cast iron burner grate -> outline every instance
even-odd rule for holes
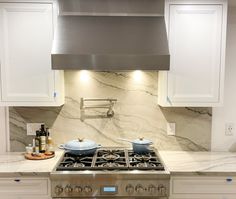
[[[62,160],[58,166],[57,169],[58,171],[73,170],[83,170],[91,168],[93,159],[93,155],[87,156],[77,156],[69,153],[65,153],[65,154]]]
[[[98,150],[97,153],[95,160],[95,164],[94,167],[97,168],[104,170],[125,169],[126,171],[128,167],[127,160],[125,150],[116,150],[113,149],[109,150]]]
[[[65,153],[64,157],[58,166],[56,170],[59,171],[70,171],[91,170],[164,170],[164,167],[158,157],[154,150],[150,150],[150,152],[146,154],[139,154],[135,153],[131,150],[121,149],[98,149],[94,155],[84,156],[78,156],[67,153]]]
[[[129,162],[130,166],[129,165],[130,170],[136,170],[134,169],[144,170],[148,170],[152,169],[157,170],[164,170],[164,167],[156,154],[153,150],[150,150],[150,152],[146,154],[137,154],[135,153],[131,150],[128,151]]]

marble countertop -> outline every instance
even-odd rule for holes
[[[171,175],[215,175],[213,176],[222,175],[235,175],[236,177],[236,153],[224,152],[200,152],[178,151],[159,151],[160,156]]]
[[[160,156],[170,174],[173,175],[215,175],[213,176],[222,175],[232,175],[236,176],[236,153],[224,152],[200,152],[178,151],[159,151]],[[23,153],[16,153],[12,152],[10,153],[0,154],[0,177],[9,177],[32,176],[49,176],[62,156],[64,152],[63,150],[57,150],[54,158],[46,160],[26,160],[23,155]]]
[[[4,154],[0,154],[0,177],[4,177],[4,176],[8,177],[27,176],[49,176],[52,171],[63,154],[64,152],[63,150],[59,150],[55,152],[55,157],[45,160],[26,160],[23,154],[23,153],[10,152]]]

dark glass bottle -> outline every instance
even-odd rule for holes
[[[41,125],[40,134],[40,147],[41,145],[40,150],[41,153],[45,153],[46,149],[46,134],[47,134],[45,130],[45,125]]]
[[[41,142],[40,135],[40,131],[36,131],[35,144],[35,153],[38,154],[40,152],[41,148]]]

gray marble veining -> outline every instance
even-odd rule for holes
[[[217,176],[217,175],[221,176],[221,175],[225,176],[236,175],[236,153],[226,152],[209,152],[177,151],[159,151],[160,156],[162,159],[171,175],[212,175]]]
[[[64,153],[65,152],[61,150],[57,150],[55,153],[55,157],[45,160],[26,160],[23,154],[24,153],[15,152],[11,152],[4,154],[0,154],[0,177],[7,177],[36,176],[40,177],[45,176],[49,176]]]
[[[91,139],[104,146],[129,146],[129,144],[116,139],[121,137],[133,140],[138,137],[144,137],[152,140],[156,148],[163,150],[185,150],[202,151],[209,150],[210,146],[211,126],[211,108],[193,108],[189,107],[183,108],[162,108],[157,105],[158,76],[158,72],[139,72],[135,71],[129,72],[100,72],[78,71],[65,71],[65,81],[66,103],[61,107],[10,107],[10,131],[11,151],[23,151],[25,146],[32,141],[32,136],[26,136],[26,122],[44,122],[47,126],[51,128],[51,132],[55,145],[80,137]],[[103,118],[107,110],[100,109],[87,111],[85,113],[93,117],[85,119],[83,123],[80,119],[80,97],[93,98],[115,98],[119,100],[115,105],[115,114],[113,118]],[[167,122],[176,122],[176,136],[167,136],[166,129]]]

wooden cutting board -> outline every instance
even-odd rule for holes
[[[45,153],[40,153],[40,154],[36,156],[36,155],[25,153],[25,155],[24,155],[26,159],[31,160],[43,160],[53,158],[55,155],[54,151],[53,154],[49,155],[43,154]]]

